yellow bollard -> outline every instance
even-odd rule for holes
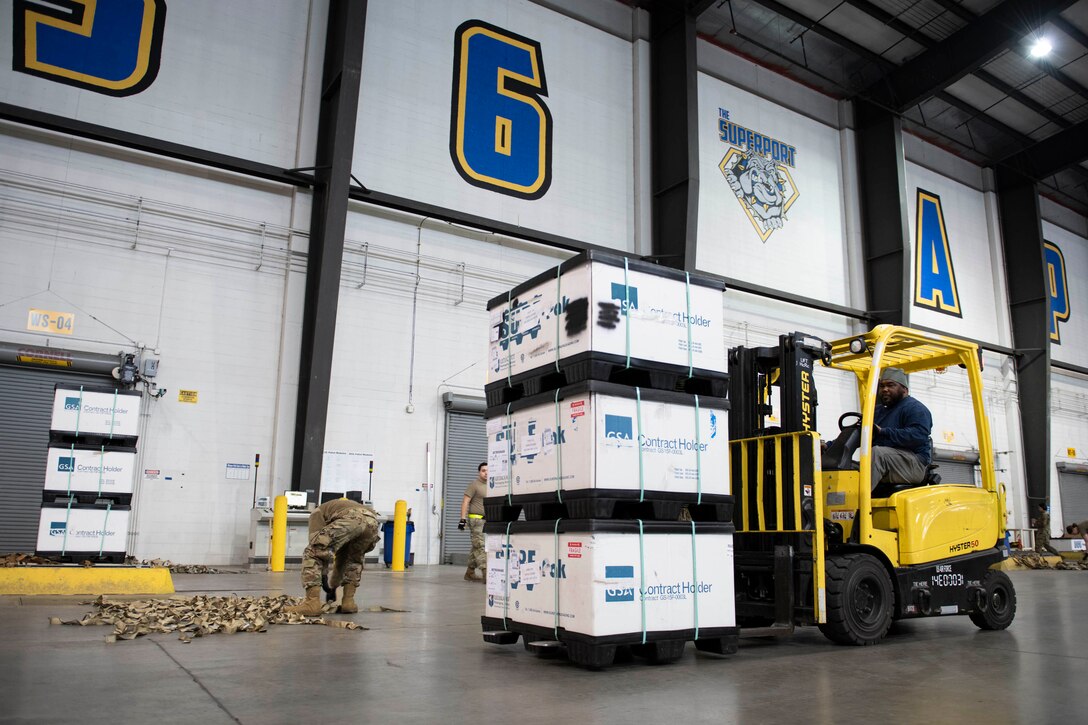
[[[273,519],[271,533],[271,541],[269,562],[271,572],[283,572],[285,568],[286,540],[287,536],[287,498],[281,495],[276,497],[274,501]]]
[[[391,570],[404,572],[406,555],[405,549],[407,525],[407,502],[403,500],[398,500],[395,505],[392,555]]]

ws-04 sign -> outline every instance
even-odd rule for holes
[[[166,0],[13,0],[13,70],[107,95],[126,96],[138,93],[150,86],[158,74],[166,14]]]

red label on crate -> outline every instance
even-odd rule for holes
[[[568,558],[581,558],[582,554],[582,542],[568,542],[568,555],[567,553]]]

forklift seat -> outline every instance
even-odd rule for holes
[[[938,464],[930,463],[926,468],[924,476],[922,481],[917,483],[893,483],[883,480],[872,490],[871,498],[887,498],[900,491],[907,490],[923,486],[932,485],[938,485],[941,481],[941,476],[936,471]]]

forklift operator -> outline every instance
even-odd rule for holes
[[[927,407],[909,394],[907,374],[900,368],[890,367],[882,371],[878,389],[879,402],[875,412],[871,459],[871,484],[874,489],[881,480],[896,484],[913,484],[922,482],[932,458],[932,416]]]

